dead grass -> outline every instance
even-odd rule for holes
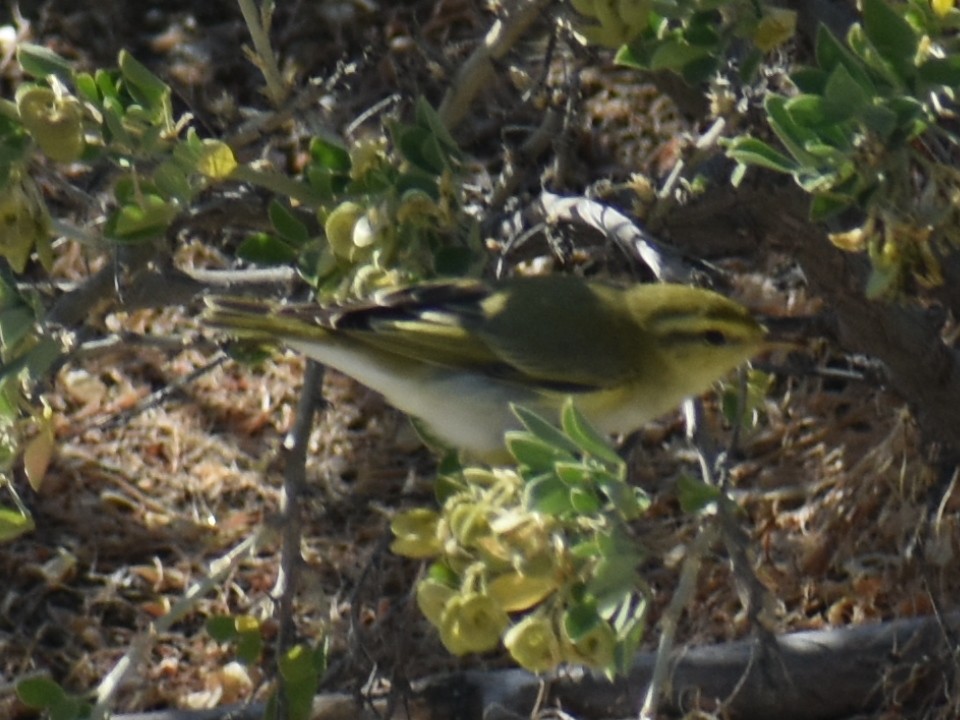
[[[304,363],[290,354],[253,368],[227,361],[176,390],[157,405],[139,409],[147,397],[211,362],[211,352],[189,344],[178,352],[136,345],[64,366],[44,396],[56,413],[58,450],[39,494],[22,488],[37,522],[36,533],[0,547],[0,675],[7,684],[34,673],[48,673],[70,690],[84,692],[96,686],[134,640],[206,573],[209,564],[258,527],[274,523],[283,468],[278,446],[292,421]],[[929,613],[936,602],[949,606],[960,584],[956,568],[958,491],[932,475],[901,401],[865,383],[786,378],[780,382],[758,427],[745,435],[732,465],[732,482],[758,575],[772,593],[766,617],[778,631],[845,625]],[[303,550],[306,566],[296,614],[301,637],[331,637],[333,666],[327,685],[348,690],[393,683],[456,667],[504,663],[501,657],[450,659],[409,599],[419,567],[386,551],[389,515],[398,508],[429,502],[432,465],[405,422],[376,395],[331,372],[323,383],[328,405],[319,416],[310,441]],[[263,670],[232,665],[232,650],[213,641],[203,629],[205,619],[223,612],[261,617],[268,641],[275,630],[270,592],[277,576],[278,548],[274,540],[245,561],[174,630],[156,638],[149,661],[123,691],[118,710],[207,706],[263,696]],[[645,574],[654,592],[654,617],[669,599],[684,550],[700,522],[679,512],[673,487],[678,472],[697,473],[675,417],[645,429],[633,458],[634,474],[654,495],[654,507],[637,531],[650,551]],[[698,643],[742,637],[748,630],[725,557],[720,548],[702,572],[695,606],[682,623],[683,642]],[[659,161],[671,148],[647,142],[620,105],[637,102],[636,93],[593,77],[592,131],[604,137],[594,149],[605,157],[631,138],[630,152],[646,164]],[[192,340],[202,333],[188,311],[171,310],[104,317],[104,327]],[[76,245],[61,248],[60,277],[81,278],[90,271]],[[8,693],[0,695],[0,716],[14,719],[29,716]],[[393,56],[369,71],[388,80],[410,56]],[[461,35],[478,16],[475,9],[456,16]],[[755,307],[783,300],[759,293]],[[179,11],[170,15],[172,25],[184,20]],[[213,83],[217,73],[195,72]]]

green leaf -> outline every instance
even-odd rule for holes
[[[867,37],[882,57],[886,60],[904,77],[908,75],[917,52],[918,40],[913,28],[900,13],[891,8],[884,0],[863,0],[864,29]]]
[[[280,673],[283,678],[287,704],[287,719],[292,720],[310,720],[313,699],[319,679],[314,654],[304,644],[298,644],[288,650],[279,660],[278,665]]]
[[[63,702],[67,696],[63,689],[54,680],[44,677],[27,678],[17,683],[16,688],[17,697],[27,706],[40,709],[48,708]]]
[[[703,58],[709,54],[709,49],[699,46],[694,46],[682,40],[668,40],[661,43],[650,58],[650,69],[655,71],[664,69],[678,72],[691,62]]]
[[[893,111],[897,118],[896,124],[899,131],[898,135],[901,142],[914,138],[925,131],[929,125],[926,106],[914,98],[901,96],[892,98],[887,102],[886,107]]]
[[[263,641],[259,628],[252,630],[241,630],[236,641],[236,646],[237,658],[242,664],[251,665],[258,662],[262,651]]]
[[[425,148],[431,139],[430,131],[417,127],[403,127],[396,132],[396,141],[397,147],[403,157],[417,168],[432,175],[438,175],[443,169],[442,157],[435,143],[431,151],[430,147]]]
[[[710,53],[715,52],[721,40],[718,30],[719,26],[717,13],[711,11],[694,13],[688,21],[684,29],[684,38],[691,44],[703,47]]]
[[[596,477],[595,469],[579,462],[559,462],[554,465],[554,471],[561,480],[571,486],[587,484],[594,485]]]
[[[829,75],[829,73],[819,68],[803,67],[791,72],[790,79],[800,92],[804,94],[814,94],[823,95]]]
[[[186,205],[194,196],[194,191],[186,174],[180,164],[174,160],[169,159],[162,162],[153,173],[153,181],[159,191],[165,196],[176,199]]]
[[[890,138],[897,128],[899,124],[898,119],[895,112],[888,108],[882,105],[872,105],[864,109],[862,113],[861,119],[865,127],[880,138],[885,140]]]
[[[536,472],[551,470],[557,461],[573,461],[573,457],[569,452],[530,433],[521,431],[508,431],[505,435],[506,447],[518,463]]]
[[[824,70],[831,72],[841,63],[856,81],[867,93],[871,98],[877,96],[877,89],[863,66],[862,62],[841,43],[824,24],[820,24],[817,33],[815,53],[819,66]]]
[[[790,99],[785,103],[784,107],[796,124],[805,128],[814,129],[831,125],[839,120],[828,113],[828,109],[822,97],[814,95],[800,95]],[[804,143],[805,148],[809,146],[810,141]]]
[[[573,508],[570,498],[570,494],[568,486],[554,475],[546,474],[531,480],[524,489],[524,505],[527,509],[555,516],[570,512]]]
[[[602,556],[600,545],[596,540],[592,539],[580,542],[570,548],[571,557],[582,560],[597,558]]]
[[[512,411],[528,431],[550,445],[573,454],[579,451],[578,446],[558,428],[538,414],[520,405],[511,404]]]
[[[318,166],[337,173],[348,173],[351,167],[351,160],[348,150],[340,143],[321,137],[315,137],[310,140],[309,151],[312,161]]]
[[[54,75],[66,83],[70,82],[73,76],[73,69],[69,61],[45,47],[30,43],[22,43],[17,46],[17,61],[25,72],[38,79],[44,79],[50,75]]]
[[[960,86],[960,55],[953,54],[943,58],[931,58],[918,67],[918,73],[921,80],[927,83],[955,87]]]
[[[284,204],[275,199],[269,204],[268,213],[271,223],[280,236],[285,240],[296,246],[301,246],[309,240],[310,236],[307,226]]]
[[[719,500],[722,494],[718,488],[686,474],[681,474],[677,481],[677,493],[681,510],[685,513],[694,513],[699,512]]]
[[[266,266],[286,265],[294,261],[297,257],[297,251],[287,243],[277,237],[264,233],[254,233],[243,240],[237,249],[236,253],[238,257],[249,262]]]
[[[596,599],[598,610],[601,616],[605,616],[605,610],[611,610],[616,607],[632,596],[639,586],[639,578],[637,570],[638,556],[631,554],[618,556],[608,556],[598,562],[593,572],[593,577],[587,582],[587,589]]]
[[[9,542],[35,529],[35,524],[32,518],[15,509],[0,506],[0,542]]]
[[[829,194],[820,194],[813,197],[811,203],[810,216],[812,220],[821,221],[828,219],[851,207],[853,203],[853,199],[848,197],[840,197]]]
[[[71,695],[66,695],[61,702],[54,705],[49,708],[49,720],[81,720],[89,716],[89,705],[82,703],[80,699]]]
[[[120,50],[118,62],[122,78],[126,81],[127,89],[136,102],[151,110],[166,113],[170,108],[171,88],[126,50]]]
[[[841,64],[831,73],[824,89],[823,98],[824,107],[828,117],[832,117],[837,122],[857,116],[870,104],[871,100],[864,88],[855,80],[845,66]]]
[[[297,644],[285,652],[279,661],[278,668],[283,678],[289,682],[297,682],[316,677],[316,673],[312,654],[304,644]]]
[[[235,617],[230,615],[217,615],[207,618],[205,625],[206,631],[210,634],[213,639],[218,642],[228,642],[234,640],[238,635]]]
[[[623,468],[623,461],[609,444],[608,440],[593,428],[582,414],[576,409],[572,398],[568,398],[565,402],[561,412],[561,424],[564,431],[575,444],[586,453],[606,462]]]
[[[901,92],[904,85],[905,76],[873,44],[862,27],[855,24],[849,30],[847,40],[851,49],[874,75],[896,91]]]
[[[50,368],[63,356],[63,348],[59,342],[48,336],[43,336],[30,350],[23,355],[24,364],[32,381],[39,382],[46,379]]]
[[[140,204],[129,204],[122,207],[112,218],[113,222],[108,224],[108,230],[111,235],[119,239],[130,240],[136,240],[157,237],[163,234],[178,212],[176,205],[155,194],[145,194]]]
[[[803,166],[816,166],[816,159],[806,151],[805,146],[808,142],[817,141],[817,135],[810,129],[800,126],[786,108],[787,99],[781,96],[772,95],[767,98],[765,105],[769,123],[777,136],[794,158]]]
[[[642,489],[634,487],[619,479],[600,476],[597,480],[599,487],[608,498],[611,504],[621,515],[625,520],[629,521],[639,518],[649,506],[650,502],[646,494]]]
[[[583,515],[594,515],[602,508],[602,504],[596,494],[589,489],[581,487],[572,487],[569,491],[569,497],[570,503],[574,511]]]
[[[570,605],[563,614],[564,630],[571,641],[575,642],[590,632],[603,621],[598,614],[595,602],[591,597],[582,601]]]
[[[236,169],[238,164],[232,149],[223,141],[212,139],[205,139],[202,144],[200,155],[196,163],[197,170],[203,175],[213,180],[223,180],[229,177]]]
[[[779,152],[761,140],[749,137],[741,137],[735,139],[730,145],[726,152],[729,157],[740,163],[762,167],[791,175],[799,166],[794,160]]]
[[[98,69],[93,76],[100,94],[104,101],[111,99],[115,101],[119,101],[119,94],[117,84],[117,75],[109,71],[102,69]]]
[[[25,306],[14,306],[0,311],[0,345],[5,349],[9,349],[32,331],[36,318],[34,312]]]
[[[416,108],[416,116],[419,123],[429,129],[447,159],[452,160],[459,159],[460,153],[459,148],[448,129],[443,123],[436,111],[422,95],[417,99]]]
[[[619,48],[615,54],[614,59],[614,64],[619,66],[628,67],[638,70],[644,70],[649,69],[649,59],[639,53],[635,43],[632,45],[624,45]]]
[[[99,105],[100,101],[100,94],[95,79],[91,74],[84,72],[80,72],[75,75],[74,81],[77,94],[89,102]]]

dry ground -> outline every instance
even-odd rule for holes
[[[177,381],[214,360],[216,351],[202,344],[176,352],[137,344],[67,364],[45,394],[57,416],[58,450],[41,493],[17,483],[36,518],[37,532],[0,547],[0,718],[29,717],[6,685],[33,673],[47,673],[77,693],[93,689],[139,635],[207,571],[207,565],[276,514],[283,467],[278,447],[293,418],[304,363],[290,354],[253,368],[226,361],[180,386]],[[938,490],[902,401],[867,382],[784,376],[775,384],[758,425],[742,437],[731,477],[755,554],[756,571],[775,599],[768,610],[781,631],[865,622],[929,613],[936,602],[955,608],[958,492]],[[386,551],[388,517],[398,508],[429,502],[432,464],[401,417],[368,391],[330,372],[323,383],[327,405],[311,435],[303,550],[307,565],[296,619],[303,637],[331,637],[333,669],[325,685],[345,691],[385,685],[456,667],[502,665],[502,657],[450,659],[409,600],[418,565]],[[236,49],[245,36],[238,12],[231,2],[157,4],[144,14],[139,3],[51,1],[20,7],[30,21],[30,36],[83,63],[108,65],[124,45],[174,82],[181,100],[207,127],[229,126],[233,107],[258,103],[259,76]],[[420,0],[366,14],[359,3],[290,3],[276,19],[277,46],[305,74],[328,75],[341,58],[360,62],[360,70],[332,92],[335,108],[325,120],[344,123],[389,92],[438,94],[443,78],[490,21],[479,2]],[[232,652],[205,634],[204,619],[220,612],[262,616],[269,636],[279,547],[271,540],[170,632],[158,637],[147,662],[122,693],[118,710],[209,706],[259,696],[263,669],[231,666]],[[624,74],[599,64],[583,82],[587,101],[581,145],[583,184],[666,161],[676,120],[651,88],[635,88]],[[639,531],[651,551],[646,571],[658,610],[669,600],[684,547],[697,528],[676,503],[674,484],[679,472],[697,473],[677,416],[646,429],[630,446],[634,475],[655,497],[650,517]],[[694,611],[683,621],[681,641],[699,643],[745,636],[748,630],[725,558],[718,553],[702,571]],[[192,309],[105,315],[103,328],[170,337],[200,338]],[[739,266],[752,272],[740,292],[755,309],[812,308],[816,304],[772,289],[778,279],[772,259],[747,258]],[[221,262],[219,250],[197,240],[180,251],[180,262],[207,265]],[[90,272],[80,248],[61,249],[57,272],[66,279]],[[481,148],[499,133],[475,126],[473,142]],[[161,402],[143,407],[149,395],[174,385]],[[414,36],[427,43],[424,55],[407,47]],[[323,15],[339,8],[345,13],[340,24]],[[821,349],[817,360],[845,361]],[[17,78],[6,65],[6,91]],[[640,119],[656,118],[658,135]],[[730,434],[717,423],[719,442]]]

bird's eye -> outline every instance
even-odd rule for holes
[[[712,346],[724,346],[727,342],[727,338],[724,333],[718,330],[708,330],[703,332],[701,336],[704,342]]]

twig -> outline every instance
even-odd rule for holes
[[[169,631],[172,626],[194,609],[198,600],[209,591],[219,585],[247,553],[256,550],[266,530],[262,526],[250,536],[242,541],[226,554],[210,564],[209,573],[207,577],[189,587],[182,598],[176,602],[166,614],[155,621],[146,631],[135,638],[125,654],[99,684],[96,693],[96,702],[90,714],[91,720],[106,720],[111,700],[129,673],[144,662],[154,641],[159,634]]]
[[[237,0],[254,45],[254,50],[251,59],[265,77],[267,95],[274,107],[279,107],[284,101],[288,93],[288,87],[283,81],[269,38],[269,20],[273,5],[272,0],[265,0],[264,11],[259,11],[253,0]]]
[[[718,533],[717,526],[708,520],[699,530],[694,542],[689,546],[682,567],[678,584],[673,596],[660,621],[661,634],[651,679],[639,717],[643,720],[653,720],[657,715],[657,708],[663,694],[674,646],[677,626],[681,615],[696,591],[696,580],[704,557],[717,537]]]
[[[320,389],[325,367],[312,360],[308,360],[305,371],[294,424],[283,443],[285,462],[284,481],[280,499],[280,521],[283,527],[280,566],[276,583],[271,594],[278,602],[279,628],[277,638],[277,658],[283,658],[291,646],[296,632],[293,614],[301,560],[302,525],[300,514],[300,500],[306,484],[305,466],[309,441],[315,413],[321,402]],[[287,718],[287,698],[284,677],[278,672],[278,688],[275,719]]]
[[[145,397],[130,409],[83,429],[83,431],[91,428],[103,430],[112,429],[153,408],[158,406],[174,393],[222,364],[228,359],[226,355],[221,353],[218,357],[200,367],[195,369],[186,375],[178,378],[169,384]]]
[[[601,233],[624,250],[632,258],[640,258],[651,270],[659,280],[673,282],[690,282],[696,273],[696,268],[675,249],[658,241],[619,210],[587,197],[564,197],[548,192],[542,192],[537,208],[547,222],[564,222],[589,226]]]
[[[725,493],[729,476],[727,462],[729,451],[717,453],[711,440],[704,431],[702,402],[696,400],[686,402],[684,407],[688,436],[696,448],[704,481],[720,489],[721,495],[716,504],[716,518],[721,536],[728,553],[735,582],[745,613],[758,642],[743,675],[731,694],[724,702],[730,702],[744,685],[754,667],[759,666],[762,672],[771,676],[775,663],[765,661],[779,658],[779,649],[776,637],[764,610],[769,592],[756,576],[748,554],[748,538],[734,516],[736,505]],[[739,423],[744,403],[743,396],[739,397],[735,421]],[[783,676],[783,681],[789,683],[789,677]]]
[[[476,95],[491,82],[494,76],[494,61],[500,61],[524,35],[532,24],[540,17],[542,11],[554,0],[526,0],[513,8],[505,19],[495,21],[482,42],[461,67],[442,101],[438,112],[441,120],[448,129],[456,127],[468,113],[471,104]]]

